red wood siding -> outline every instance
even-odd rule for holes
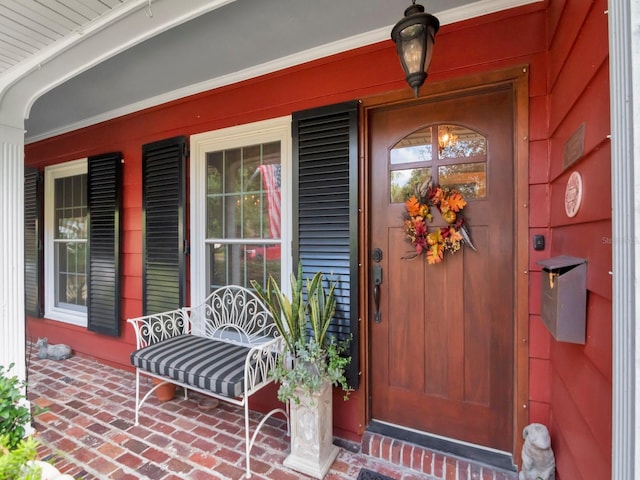
[[[608,61],[607,2],[603,0],[555,0],[550,3],[548,23],[549,41],[548,70],[548,143],[549,147],[547,217],[541,226],[540,214],[532,215],[537,226],[549,228],[547,257],[565,254],[587,259],[587,332],[585,346],[554,341],[536,316],[532,319],[531,357],[547,364],[549,379],[530,377],[532,400],[536,400],[536,412],[550,427],[557,463],[558,480],[583,480],[611,478],[612,307],[611,256],[611,184],[609,132],[610,127]],[[565,214],[564,197],[567,180],[572,171],[579,171],[583,178],[584,192],[582,205],[577,215],[571,219]],[[564,150],[568,139],[584,123],[584,155],[567,168],[564,163]],[[545,166],[541,164],[538,168],[531,168],[532,179],[544,189]],[[542,393],[548,387],[550,394],[546,408],[538,398],[532,399],[535,392]],[[531,279],[531,302],[540,302],[540,290]],[[543,145],[536,145],[535,156],[543,158]],[[544,365],[536,363],[535,370],[544,370]],[[535,386],[536,381],[542,382],[544,386]]]
[[[513,65],[529,64],[530,105],[529,145],[529,232],[544,234],[548,245],[541,253],[531,250],[529,306],[530,384],[529,420],[549,424],[558,463],[558,480],[608,478],[611,461],[611,285],[610,162],[607,136],[609,125],[605,0],[555,0],[528,6],[444,27],[439,32],[429,81],[439,81]],[[26,164],[40,167],[109,151],[121,151],[124,155],[122,320],[142,314],[142,225],[141,146],[145,143],[178,135],[188,135],[289,114],[301,110],[407,88],[391,41],[387,41],[183,99],[26,146]],[[540,269],[535,260],[566,253],[587,258],[589,291],[587,344],[582,347],[554,342],[540,320]],[[28,319],[30,337],[48,336],[52,343],[67,342],[77,351],[126,369],[135,338],[125,326],[122,339],[112,339],[50,320]],[[355,439],[365,426],[363,396],[357,391],[347,403],[335,397],[334,422],[338,436]],[[585,183],[585,199],[579,214],[570,221],[563,212],[564,188],[569,172],[579,168]],[[585,155],[567,170],[562,167],[564,143],[583,121],[586,125]],[[273,392],[268,393],[251,406],[269,408]]]

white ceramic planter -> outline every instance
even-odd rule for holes
[[[301,399],[299,404],[292,400],[290,404],[291,452],[284,462],[285,466],[318,479],[323,479],[339,452],[339,448],[333,444],[332,411],[332,385],[328,380],[318,392],[309,397],[300,388],[295,394]]]

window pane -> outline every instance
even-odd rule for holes
[[[241,193],[230,195],[225,198],[225,208],[224,217],[225,219],[223,227],[223,237],[228,239],[235,238],[242,238],[243,222],[243,202]]]
[[[54,183],[55,225],[54,265],[56,282],[55,289],[55,306],[74,310],[85,311],[87,302],[86,275],[87,202],[86,187],[87,174],[83,174],[57,178]]]
[[[207,153],[207,255],[208,275],[207,282],[210,290],[222,285],[235,284],[250,287],[249,280],[255,279],[263,284],[270,273],[279,280],[280,272],[280,194],[281,186],[280,155],[281,149],[280,142],[265,143]],[[268,239],[269,242],[259,243],[260,239]]]
[[[247,265],[247,281],[250,286],[250,280],[256,280],[260,285],[265,285],[270,274],[276,280],[278,284],[280,283],[281,261],[281,248],[280,244],[261,244],[259,245],[247,245],[245,250]]]
[[[57,210],[64,208],[64,178],[54,180],[54,190],[56,193],[54,196],[54,208]]]
[[[223,152],[213,152],[207,154],[207,194],[210,195],[218,194],[219,195],[223,193],[222,188],[223,162]]]
[[[438,176],[440,185],[459,190],[462,195],[467,199],[474,198],[482,198],[486,197],[486,163],[482,162],[476,163],[468,163],[440,166],[438,169]]]
[[[223,189],[225,196],[223,197],[224,209],[223,238],[242,238],[242,226],[243,220],[242,216],[241,187],[241,149],[227,150],[224,157],[223,184]]]
[[[486,141],[485,137],[474,131],[461,126],[453,125],[438,125],[438,134],[439,158],[466,158],[475,156],[486,155]]]
[[[266,212],[262,211],[264,203],[260,192],[254,192],[245,194],[243,201],[244,219],[245,217],[243,238],[264,238],[269,236],[268,229],[268,225],[263,220]]]
[[[390,188],[390,201],[393,203],[402,203],[412,195],[414,194],[416,185],[420,185],[432,176],[432,170],[430,166],[426,168],[422,168],[399,170],[391,171]]]
[[[260,186],[259,178],[258,175],[253,176],[261,162],[261,145],[255,145],[241,149],[242,159],[242,166],[243,180],[242,185],[238,185],[238,190],[242,191],[244,186],[244,191],[249,191],[251,187],[255,188]],[[250,185],[250,180],[252,180],[254,184]]]
[[[427,162],[432,160],[432,136],[430,126],[415,132],[404,138],[393,147],[390,153],[390,162],[392,165],[417,162]]]
[[[222,222],[223,218],[222,201],[222,197],[219,196],[215,197],[211,197],[207,198],[207,238],[222,238]]]
[[[55,180],[55,217],[56,225],[55,238],[62,239],[86,239],[86,221],[87,215],[86,186],[86,175],[76,175],[76,176],[60,178]]]
[[[281,167],[279,163],[262,164],[258,169],[262,180],[261,201],[262,205],[261,212],[262,238],[266,238],[279,239],[281,235]]]
[[[226,285],[225,281],[226,277],[226,267],[225,269],[227,254],[227,245],[217,244],[207,245],[207,261],[209,276],[207,280],[209,287],[209,292],[216,288],[216,286]]]
[[[86,176],[78,176],[70,177],[69,179],[71,183],[72,193],[72,205],[75,206],[86,205],[86,195],[85,190],[86,180]]]
[[[45,288],[45,314],[48,318],[77,325],[86,325],[86,317],[88,301],[87,273],[88,227],[87,178],[87,159],[81,159],[50,166],[45,168],[45,202],[44,206],[45,246],[45,277],[49,282],[49,288]]]
[[[221,286],[232,284],[251,287],[250,281],[255,280],[264,285],[270,274],[279,282],[281,265],[281,249],[280,244],[231,244],[215,243],[207,245],[207,262],[209,275],[207,282],[210,292]]]
[[[276,163],[280,163],[281,155],[281,147],[280,142],[272,142],[270,143],[263,144],[262,157],[263,155],[262,161],[267,164]]]
[[[86,242],[56,242],[56,258],[55,263],[57,284],[56,287],[56,297],[55,306],[60,307],[82,310],[86,305],[87,298],[86,283]]]
[[[75,271],[86,275],[87,247],[87,242],[80,242],[76,244],[76,257]]]

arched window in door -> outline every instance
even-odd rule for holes
[[[389,159],[390,199],[392,203],[402,203],[415,192],[415,185],[423,183],[430,178],[440,186],[458,189],[467,200],[485,198],[487,193],[487,184],[486,180],[487,140],[482,134],[461,125],[449,124],[437,124],[424,127],[411,133],[396,143],[389,151]]]

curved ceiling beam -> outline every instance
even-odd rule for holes
[[[31,106],[42,95],[73,77],[139,43],[189,20],[230,3],[236,0],[189,0],[189,2],[177,2],[173,0],[155,0],[150,4],[149,0],[131,0],[46,48],[14,70],[3,75],[0,81],[0,124],[20,128],[24,128],[24,120],[28,117]]]

